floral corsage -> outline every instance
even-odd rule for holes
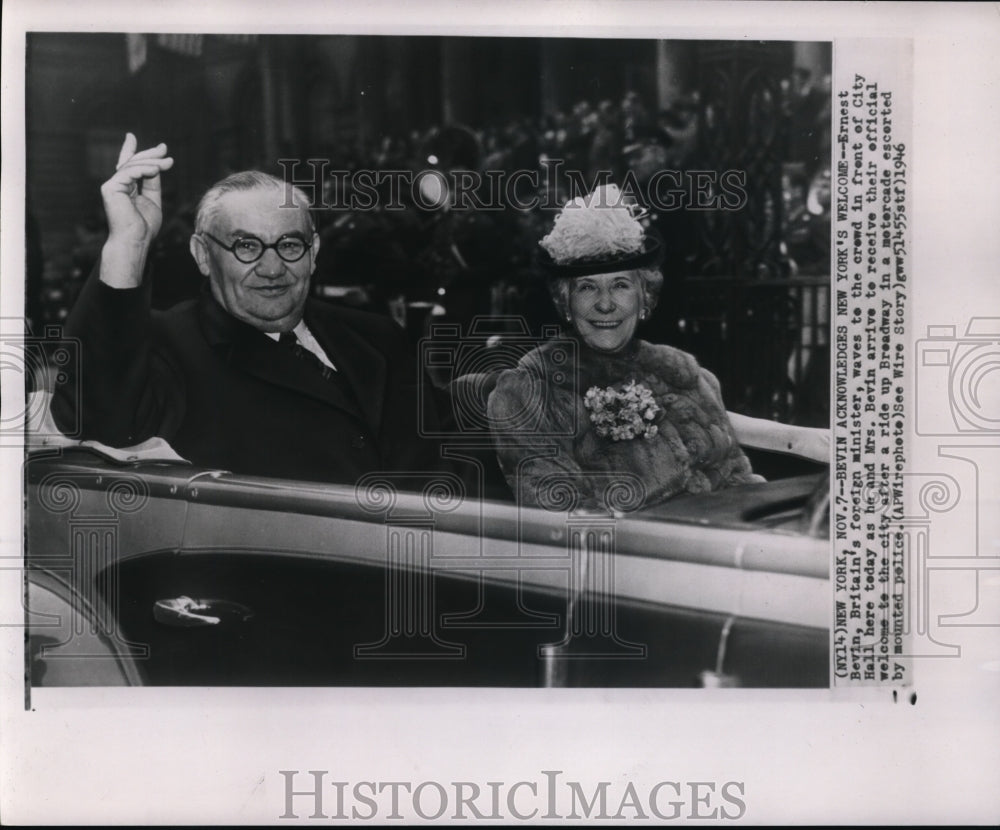
[[[655,401],[651,390],[643,384],[630,380],[620,392],[611,387],[603,388],[596,386],[589,388],[584,398],[584,405],[589,411],[589,417],[600,437],[610,437],[613,441],[630,440],[640,436],[648,440],[657,434],[659,428],[651,422],[661,410]]]

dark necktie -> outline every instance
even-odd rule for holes
[[[278,344],[290,350],[294,356],[312,371],[318,372],[326,383],[330,394],[336,397],[341,407],[364,423],[364,417],[356,393],[342,373],[328,366],[314,353],[302,346],[294,332],[290,331],[279,334]],[[363,445],[364,437],[363,432],[361,437],[352,440],[352,446],[359,447]],[[363,443],[354,443],[358,441]]]
[[[293,331],[281,332],[278,340],[279,344],[291,350],[294,355],[312,368],[321,373],[324,379],[331,380],[335,372],[328,366],[314,353],[302,345]]]

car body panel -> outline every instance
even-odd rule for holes
[[[52,573],[40,569],[31,571],[31,579],[27,580],[26,603],[27,659],[26,674],[31,687],[74,686],[135,686],[143,680],[135,660],[118,648],[112,639],[104,635],[94,623],[99,617],[93,609],[85,605],[69,586]]]
[[[816,475],[679,499],[649,510],[623,515],[551,512],[465,496],[461,480],[445,475],[416,492],[387,472],[353,487],[242,476],[180,464],[114,462],[87,450],[67,448],[61,454],[32,457],[27,464],[27,557],[30,580],[37,585],[41,574],[62,573],[63,599],[73,607],[91,609],[91,627],[112,644],[130,665],[125,681],[169,685],[512,685],[691,686],[703,685],[822,686],[828,685],[829,542],[803,533],[798,516],[816,484]],[[204,615],[173,610],[189,598],[206,601]],[[32,679],[43,685],[83,685],[52,673]]]

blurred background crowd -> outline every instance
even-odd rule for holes
[[[177,162],[164,181],[164,224],[149,263],[156,307],[166,308],[200,291],[201,279],[187,250],[198,197],[212,182],[237,169],[258,168],[297,179],[328,207],[314,212],[322,243],[314,285],[317,296],[393,315],[416,342],[436,323],[456,323],[464,333],[477,315],[520,317],[531,336],[557,320],[533,258],[558,206],[599,181],[634,182],[652,229],[665,240],[665,287],[659,308],[640,335],[688,349],[721,378],[729,409],[813,426],[828,422],[830,44],[351,36],[47,34],[29,36],[27,107],[27,317],[35,332],[62,321],[97,259],[107,231],[97,188],[112,171],[125,130],[134,131],[143,147],[165,140]],[[717,178],[700,188],[710,207],[693,204],[694,190],[677,210],[650,203],[645,186],[662,170],[677,172],[671,180],[690,187],[695,171],[741,171],[747,199],[736,208],[719,207]],[[396,199],[384,182],[372,204],[352,205],[351,173],[438,170],[444,187],[427,196],[402,186]],[[480,210],[448,199],[463,172],[478,174]],[[488,171],[515,186],[486,191]]]

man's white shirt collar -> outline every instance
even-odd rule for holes
[[[304,320],[301,320],[292,330],[301,346],[314,354],[327,366],[337,372],[337,367],[334,365],[306,325]],[[280,338],[280,333],[276,332],[265,332],[267,336],[276,341]]]

